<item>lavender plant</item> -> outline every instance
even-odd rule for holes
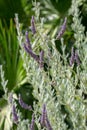
[[[21,26],[19,23],[18,19],[18,15],[16,13],[16,19],[15,17],[18,36],[18,39],[20,47],[20,53],[24,63],[23,65],[25,70],[26,70],[26,78],[27,82],[31,83],[33,88],[33,96],[34,96],[36,100],[33,104],[32,110],[23,100],[22,101],[21,95],[14,97],[13,96],[13,101],[11,100],[10,104],[12,108],[16,108],[11,111],[10,115],[17,115],[15,116],[17,117],[12,120],[17,119],[16,126],[14,129],[21,130],[56,130],[86,130],[87,128],[87,118],[86,116],[87,112],[86,108],[87,104],[86,105],[87,99],[86,100],[87,90],[87,66],[87,46],[86,48],[87,41],[86,34],[85,36],[84,29],[85,29],[81,23],[81,19],[79,15],[79,6],[84,2],[81,0],[72,0],[72,4],[71,8],[67,14],[72,15],[73,21],[71,26],[74,33],[75,42],[72,46],[71,52],[70,56],[68,51],[66,55],[66,47],[65,42],[63,36],[64,31],[65,33],[66,23],[67,25],[66,19],[58,35],[58,39],[52,38],[48,35],[44,27],[43,19],[39,17],[39,4],[35,2],[33,3],[35,12],[35,16],[31,17],[31,22],[33,17],[33,22],[31,30],[28,33],[28,31],[23,35],[21,31]],[[27,111],[32,111],[32,119],[24,119],[22,113],[18,107],[19,105],[23,109]],[[61,41],[61,45],[62,55],[57,49],[55,43],[56,39]],[[13,125],[12,123],[13,127],[15,122],[11,122],[13,123]],[[10,121],[12,121],[11,118]],[[67,20],[68,22],[68,17]],[[33,30],[34,32],[31,31]],[[11,126],[10,129],[12,128]]]
[[[73,16],[72,30],[73,30],[75,35],[74,36],[76,40],[74,44],[76,48],[75,53],[73,48],[71,55],[72,60],[70,64],[68,62],[70,58],[69,53],[65,54],[66,47],[64,44],[64,40],[62,37],[64,30],[65,32],[65,27],[60,28],[61,33],[57,36],[60,36],[62,53],[61,55],[56,48],[55,43],[56,38],[52,39],[51,38],[51,37],[46,34],[46,30],[44,30],[42,20],[41,18],[39,22],[37,19],[38,15],[36,15],[35,20],[35,26],[36,32],[34,36],[30,38],[30,41],[32,41],[31,48],[28,49],[32,49],[36,54],[34,55],[38,54],[38,60],[39,62],[39,57],[40,49],[42,49],[42,47],[44,52],[44,56],[42,59],[44,65],[46,64],[47,66],[46,71],[44,66],[41,69],[36,59],[28,50],[27,53],[24,52],[26,58],[24,59],[24,63],[25,65],[25,62],[28,67],[27,76],[28,80],[33,86],[33,94],[37,101],[34,105],[33,104],[34,110],[33,112],[35,116],[34,120],[38,130],[44,129],[51,130],[81,130],[86,130],[86,112],[87,114],[85,100],[86,100],[85,96],[86,92],[86,78],[83,80],[81,79],[84,71],[86,75],[86,63],[87,56],[85,54],[84,58],[85,62],[84,62],[82,57],[84,54],[83,49],[85,48],[86,44],[86,37],[84,33],[84,28],[79,17],[79,5],[81,1],[79,2],[72,0],[72,5],[71,9],[69,13]],[[44,103],[47,106],[44,106],[43,111],[43,115],[42,113],[42,109]],[[34,9],[38,10],[37,6],[36,4]],[[63,26],[66,26],[66,22],[64,22]],[[74,62],[77,62],[76,66],[74,66]],[[86,77],[87,76],[85,75],[83,76]],[[25,48],[24,51],[26,50]],[[25,68],[27,71],[26,67]],[[40,116],[42,115],[43,117]]]

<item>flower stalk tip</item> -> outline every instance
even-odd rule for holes
[[[45,104],[43,105],[42,114],[40,120],[40,122],[42,126],[47,128],[49,130],[53,130],[51,126],[50,122],[47,115],[46,105]]]
[[[12,113],[13,123],[18,124],[18,117],[15,105],[13,103],[12,108]]]
[[[77,51],[75,51],[75,60],[78,65],[80,65],[80,61]]]
[[[31,21],[31,30],[34,36],[35,32],[36,34],[35,22],[34,16],[32,16]]]
[[[74,63],[75,59],[75,51],[73,47],[72,47],[70,60],[70,65],[71,67]]]
[[[24,103],[24,101],[22,99],[20,93],[19,95],[19,103],[21,107],[28,110],[32,110],[31,106],[27,105],[29,104]]]
[[[46,120],[47,116],[46,105],[44,104],[43,106],[41,118],[40,120],[41,124],[43,127],[46,126]]]
[[[26,43],[29,49],[32,50],[31,43],[30,45],[30,40],[28,35],[28,31],[26,31],[25,35],[26,39]]]
[[[77,65],[80,65],[80,59],[76,50],[72,47],[70,60],[70,66],[72,66],[76,61]]]
[[[59,39],[62,37],[66,29],[67,17],[65,17],[64,22],[59,32],[60,33],[58,33],[56,38]]]

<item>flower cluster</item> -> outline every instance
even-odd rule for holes
[[[33,52],[30,42],[28,35],[28,34],[27,30],[25,35],[26,37],[26,43],[24,43],[24,48],[27,53],[35,60],[36,60],[40,67],[41,68],[42,68],[44,64],[43,59],[44,61],[43,57],[44,59],[44,51],[42,49],[39,56]]]
[[[19,122],[19,117],[17,111],[16,105],[17,105],[14,100],[13,95],[13,93],[10,93],[8,99],[8,101],[11,106],[11,111],[13,122],[13,123],[18,124]],[[32,108],[32,107],[25,103],[22,99],[20,94],[19,93],[18,101],[21,107],[27,110],[30,110],[31,112]]]

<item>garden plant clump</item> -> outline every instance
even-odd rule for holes
[[[87,128],[87,109],[86,111],[87,105],[87,65],[87,35],[85,31],[85,27],[81,23],[80,12],[79,7],[83,4],[83,0],[72,0],[72,4],[67,14],[63,20],[61,27],[53,39],[48,32],[44,27],[44,19],[39,16],[40,11],[40,7],[39,3],[33,2],[34,7],[35,15],[31,17],[30,27],[27,28],[23,34],[21,24],[19,23],[18,14],[15,15],[15,20],[17,32],[17,36],[19,44],[20,50],[20,55],[23,61],[23,66],[26,73],[26,82],[31,84],[32,88],[33,88],[32,92],[34,99],[32,105],[27,104],[22,98],[21,94],[17,93],[13,90],[9,91],[6,87],[8,83],[4,76],[4,70],[2,66],[0,66],[1,84],[3,88],[5,94],[4,95],[5,101],[6,99],[8,103],[7,107],[9,111],[7,114],[10,114],[6,117],[9,118],[1,125],[5,127],[0,130],[86,130]],[[72,38],[73,42],[70,48],[68,50],[67,43],[68,41],[66,37],[69,31],[73,32]],[[72,22],[69,26],[69,20],[70,16]],[[28,112],[29,116],[24,115],[24,113]],[[60,44],[60,50],[56,44]],[[8,121],[8,127],[5,126]]]

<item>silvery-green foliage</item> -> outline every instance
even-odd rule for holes
[[[1,130],[3,126],[3,130],[6,130],[4,129],[9,130],[10,130],[11,126],[12,128],[12,123],[10,119],[11,109],[9,105],[7,105],[7,103],[3,100],[7,100],[8,95],[7,94],[7,90],[6,85],[7,87],[8,80],[5,79],[4,71],[2,65],[0,65],[0,72],[1,86],[3,87],[4,93],[5,93],[3,97],[5,98],[1,100],[0,99],[0,104],[2,101],[2,106],[0,106],[1,110],[0,115],[0,128]],[[3,106],[3,104],[4,104],[4,105]],[[2,110],[2,108],[3,108],[3,109]],[[7,126],[7,124],[8,124],[8,125]]]
[[[8,80],[5,80],[4,71],[2,65],[0,65],[0,74],[1,80],[1,84],[5,93],[6,94],[7,94],[7,90],[6,85],[7,87]]]
[[[24,65],[24,69],[26,70],[27,73],[29,69],[28,62],[28,57],[26,56],[24,50],[23,52],[23,47],[24,37],[21,31],[21,26],[23,26],[19,23],[18,14],[15,14],[15,19],[17,32],[17,36],[19,43],[21,50],[20,48],[20,53],[23,60],[24,62],[25,60],[23,67]],[[26,79],[27,81],[27,77],[26,75]],[[26,64],[25,65],[25,63],[26,63]]]
[[[10,106],[6,105],[5,104],[5,108],[4,106],[0,113],[0,129],[3,130],[11,130],[12,126],[12,122],[10,117],[11,115],[11,110]]]
[[[1,81],[1,85],[5,88],[7,83],[5,82],[4,75],[4,71],[2,70],[2,66],[0,64],[0,69]]]
[[[87,77],[87,66],[86,68],[87,64],[87,32],[85,35],[84,33],[85,29],[83,25],[81,23],[81,18],[79,18],[80,14],[80,11],[78,7],[80,6],[78,5],[81,5],[83,1],[81,0],[79,1],[81,2],[73,0],[72,2],[72,6],[70,12],[71,15],[72,13],[73,17],[73,22],[71,26],[72,26],[72,30],[74,31],[75,45],[78,50],[80,56],[81,62],[82,60],[81,64],[83,69],[83,71],[79,71],[78,74],[79,72],[79,76],[81,83],[81,90],[82,88],[85,93],[87,92],[86,84],[87,82],[86,75]]]
[[[28,82],[32,83],[33,89],[33,94],[36,99],[37,99],[37,103],[34,103],[34,106],[35,122],[37,126],[38,130],[44,129],[46,129],[41,127],[40,122],[40,116],[42,111],[42,107],[45,102],[47,109],[48,118],[53,129],[54,130],[86,130],[86,116],[87,112],[86,107],[87,107],[86,103],[86,99],[84,98],[84,94],[87,94],[87,66],[87,44],[87,39],[84,33],[84,29],[85,29],[81,23],[81,19],[79,17],[80,13],[79,8],[83,1],[76,0],[72,0],[72,4],[71,8],[70,13],[73,17],[72,29],[74,32],[75,43],[74,44],[78,51],[79,56],[81,61],[80,65],[76,65],[75,71],[74,69],[74,65],[70,66],[68,62],[69,54],[66,55],[65,51],[66,47],[64,43],[64,39],[62,37],[61,40],[61,44],[62,54],[60,54],[56,48],[55,43],[55,39],[51,39],[47,34],[43,27],[43,19],[38,20],[36,19],[40,17],[39,16],[37,12],[35,19],[36,33],[35,35],[31,37],[33,51],[37,53],[39,56],[39,49],[43,49],[44,51],[44,62],[47,66],[46,70],[43,69],[45,68],[40,68],[38,64],[34,59],[24,52],[23,47],[22,49],[22,53],[21,54],[23,58],[24,62],[24,66],[26,70]],[[18,32],[20,45],[22,44],[22,42],[20,38],[21,37],[19,33]],[[36,3],[35,5],[35,12],[38,9]]]
[[[20,121],[17,127],[17,130],[29,130],[29,121],[24,119],[23,121]]]

